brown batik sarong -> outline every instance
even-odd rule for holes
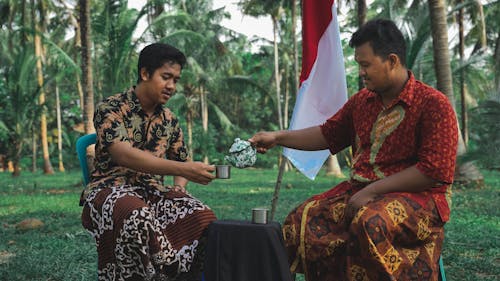
[[[361,280],[366,281],[399,280],[437,280],[439,270],[438,263],[444,234],[442,221],[431,198],[424,206],[399,194],[387,194],[378,198],[359,210],[351,222],[344,221],[344,210],[349,199],[353,195],[349,192],[330,197],[318,196],[310,198],[290,213],[284,223],[283,232],[292,272],[303,273],[308,281]]]
[[[199,257],[202,245],[201,240],[204,233],[210,222],[216,219],[214,213],[205,205],[197,199],[185,193],[172,191],[166,192],[161,192],[155,189],[146,190],[144,187],[125,186],[93,190],[88,196],[82,214],[82,224],[94,237],[97,245],[98,257],[98,280],[199,280],[202,261]]]

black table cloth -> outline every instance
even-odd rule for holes
[[[247,221],[219,220],[214,222],[209,226],[204,271],[206,281],[292,281],[281,232],[281,225],[277,222],[271,222],[267,224],[254,224]]]

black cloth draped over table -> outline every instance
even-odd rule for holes
[[[246,221],[222,220],[212,222],[208,229],[208,236],[204,270],[206,281],[292,281],[291,274],[289,270],[288,259],[284,247],[280,224],[277,222],[271,222],[267,224],[256,224]]]

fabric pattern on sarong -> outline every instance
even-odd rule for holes
[[[193,264],[200,247],[200,240],[209,223],[215,220],[215,215],[208,207],[195,198],[181,192],[170,191],[163,193],[155,189],[147,190],[141,187],[124,186],[101,189],[94,189],[87,198],[82,217],[83,225],[95,239],[98,253],[98,272],[99,280],[200,280],[201,260]],[[191,271],[192,266],[198,267]],[[192,271],[192,276],[186,273]]]
[[[416,202],[406,197],[395,195],[381,196],[359,210],[351,222],[344,221],[344,209],[351,195],[347,193],[331,197],[312,197],[289,214],[284,223],[283,232],[292,272],[303,273],[307,280],[321,281],[348,280],[378,281],[391,280],[405,281],[428,280],[437,280],[439,270],[438,261],[444,236],[442,222],[433,201],[429,200],[426,206],[422,207]]]

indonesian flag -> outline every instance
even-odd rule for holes
[[[339,110],[347,100],[347,91],[344,61],[336,12],[336,6],[333,0],[303,0],[302,29],[303,41],[302,58],[302,67],[299,90],[290,125],[289,130],[301,129],[322,124]],[[330,154],[329,150],[315,151],[303,151],[285,148],[283,153],[304,175],[313,180]]]

